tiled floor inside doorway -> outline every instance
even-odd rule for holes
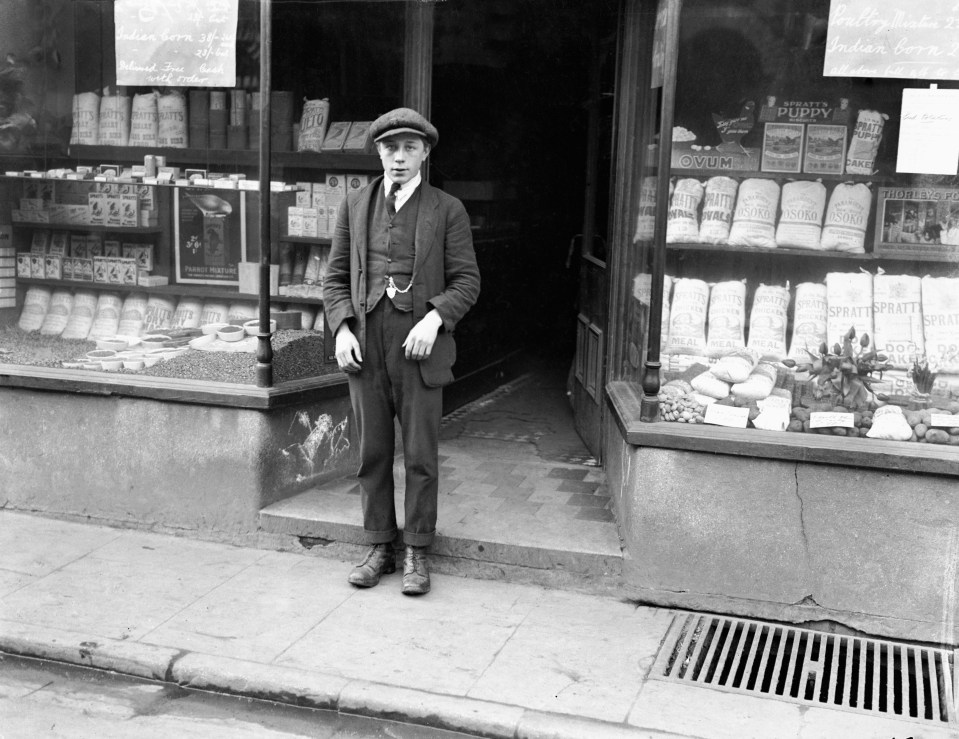
[[[503,557],[504,563],[535,567],[580,566],[592,572],[616,570],[621,564],[620,540],[604,472],[576,434],[566,388],[568,368],[548,362],[533,362],[522,374],[496,390],[448,415],[443,421],[440,444],[441,476],[436,551],[458,556]],[[356,537],[360,523],[359,485],[349,477],[306,492],[265,509],[261,518],[267,530],[340,540]],[[394,466],[398,517],[402,519],[404,483],[401,455]]]

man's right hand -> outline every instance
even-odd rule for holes
[[[361,368],[362,358],[359,343],[355,336],[347,324],[343,323],[337,330],[335,342],[335,354],[338,365],[340,369],[346,372],[358,372]]]

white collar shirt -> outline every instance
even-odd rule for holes
[[[421,173],[417,173],[412,179],[402,185],[395,193],[396,201],[395,208],[398,212],[408,200],[422,181]],[[387,196],[392,182],[388,177],[384,177],[383,184],[384,192]]]

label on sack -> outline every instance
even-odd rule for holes
[[[711,403],[706,407],[706,411],[704,417],[704,423],[709,424],[737,428],[746,428],[749,415],[749,407],[738,407],[722,405],[715,403]]]
[[[809,428],[837,427],[854,428],[855,426],[853,413],[832,412],[814,412],[810,414]]]
[[[937,427],[959,427],[959,415],[941,414],[933,413],[935,414],[931,414],[931,419],[930,426]]]

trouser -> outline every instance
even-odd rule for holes
[[[403,442],[406,487],[404,505],[405,519],[403,537],[405,545],[426,546],[432,543],[437,519],[438,474],[438,436],[442,410],[442,388],[431,388],[424,385],[418,361],[406,359],[402,343],[414,325],[413,312],[400,312],[385,295],[366,317],[366,342],[361,371],[348,374],[350,392],[360,443],[360,467],[357,476],[360,482],[365,540],[369,544],[393,542],[398,530],[394,501],[393,463],[395,444],[394,417],[399,419]]]

